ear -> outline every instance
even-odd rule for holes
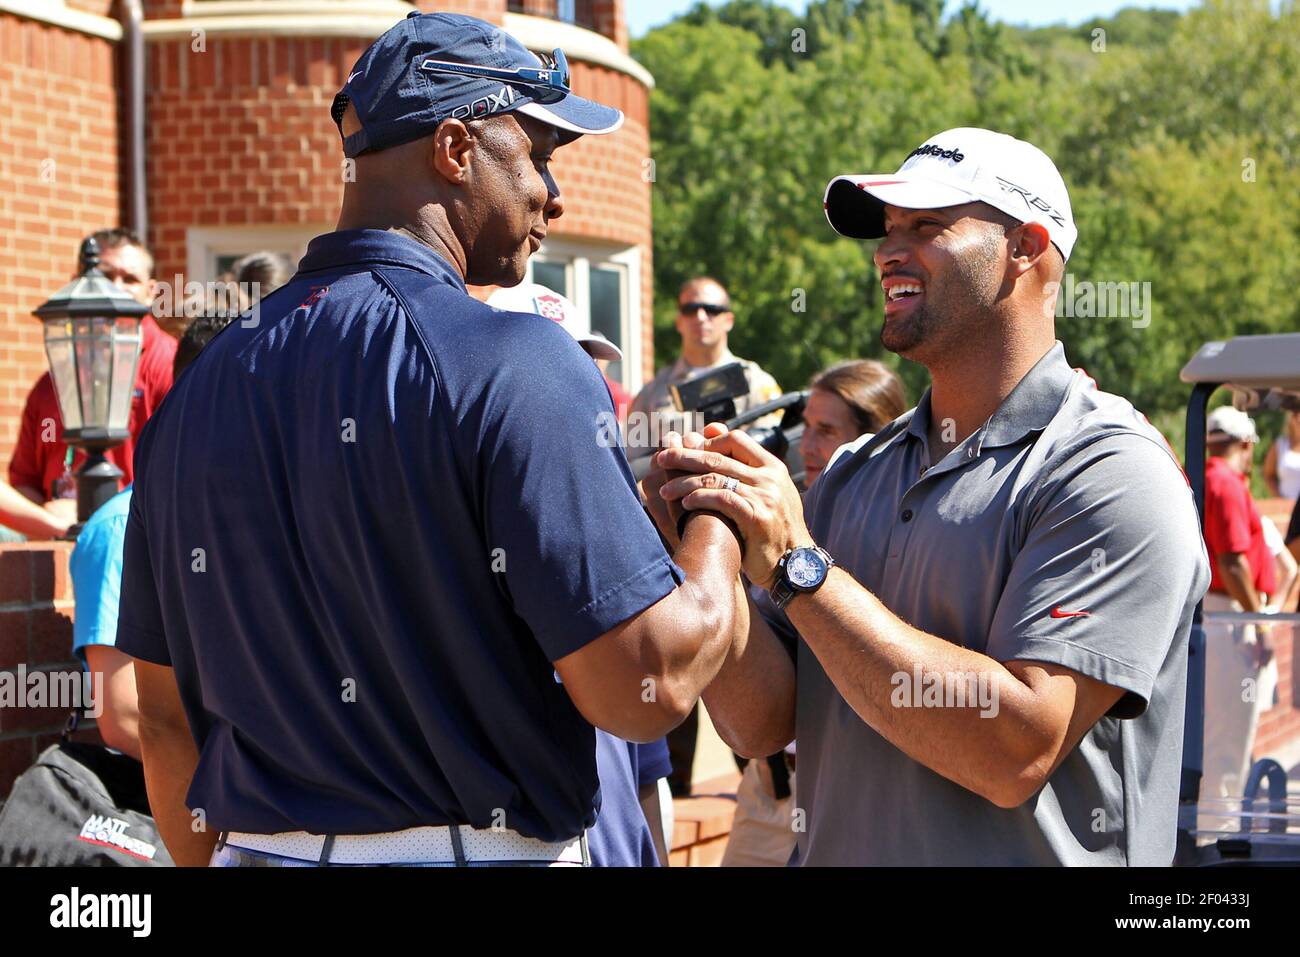
[[[1050,248],[1050,237],[1047,228],[1039,223],[1022,223],[1008,234],[1011,258],[1010,265],[1013,277],[1017,277],[1033,270]]]
[[[723,325],[725,331],[730,332],[734,326],[734,312],[729,311],[721,317],[724,320]]]
[[[474,138],[462,121],[454,119],[448,119],[439,124],[433,136],[433,151],[432,164],[439,173],[450,182],[457,184],[464,184],[469,174],[470,156],[474,143]]]

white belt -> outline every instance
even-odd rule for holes
[[[565,863],[581,865],[587,862],[585,834],[568,842],[549,843],[506,829],[478,829],[458,824],[455,836],[450,826],[429,826],[376,834],[326,836],[303,831],[268,834],[229,832],[224,835],[224,842],[232,847],[302,860],[333,864],[502,863],[519,861]],[[326,839],[333,840],[327,852]]]

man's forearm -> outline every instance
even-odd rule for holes
[[[151,809],[164,843],[176,864],[180,866],[207,866],[217,839],[216,833],[196,824],[198,820],[186,805],[186,796],[197,764],[198,756],[190,731],[185,727],[151,725],[146,719],[140,722],[140,739],[147,790]]]
[[[734,637],[737,602],[735,584],[739,582],[740,549],[733,534],[719,519],[707,515],[694,518],[687,524],[683,538],[674,555],[674,560],[686,574],[686,580],[681,587],[694,605],[695,619],[692,626],[672,634],[658,636],[668,665],[664,673],[674,676],[680,695],[695,699],[716,676]]]
[[[1034,693],[1015,675],[992,658],[914,628],[901,620],[843,570],[836,568],[818,592],[796,598],[787,608],[787,614],[843,698],[865,723],[915,760],[960,785],[998,803],[1015,788],[1007,786],[1059,745],[1060,732],[1034,707]],[[943,689],[964,689],[961,705],[942,698],[943,707],[924,707],[920,692],[936,682]]]
[[[738,579],[736,583],[738,612],[733,628],[734,635],[730,648],[718,674],[702,695],[710,717],[723,740],[735,751],[745,757],[762,758],[779,751],[795,737],[796,678],[793,663],[752,602],[743,583]]]
[[[1254,586],[1253,576],[1246,555],[1239,553],[1216,556],[1221,577],[1229,596],[1238,602],[1246,612],[1257,612],[1263,607],[1259,595]]]
[[[6,484],[0,483],[0,522],[30,538],[54,538],[66,531],[67,525],[20,491]]]

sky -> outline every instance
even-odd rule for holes
[[[1169,9],[1184,11],[1195,5],[1194,0],[1071,0],[1067,3],[1060,0],[980,0],[980,7],[996,19],[1010,24],[1039,26],[1063,22],[1071,24],[1082,22],[1096,16],[1108,16],[1127,6]],[[641,36],[650,29],[669,21],[693,7],[697,0],[626,0],[627,17],[630,32],[633,37]],[[800,12],[806,4],[806,0],[779,0],[783,5]],[[946,10],[950,12],[960,7],[960,0],[948,0]],[[717,0],[710,0],[711,5],[718,5]]]

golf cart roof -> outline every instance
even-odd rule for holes
[[[1266,404],[1300,408],[1300,333],[1273,335],[1245,336],[1206,343],[1180,372],[1182,382],[1222,384],[1249,399],[1246,408]],[[1270,391],[1273,395],[1272,402],[1266,397]]]

